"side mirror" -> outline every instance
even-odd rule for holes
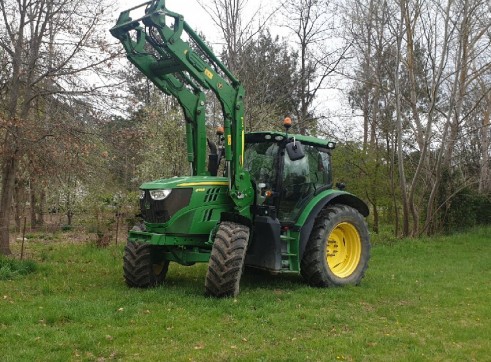
[[[299,160],[305,157],[303,146],[299,141],[292,141],[288,143],[287,143],[285,147],[289,157],[291,161],[294,161]]]

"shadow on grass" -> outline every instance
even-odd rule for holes
[[[284,290],[293,291],[306,286],[305,282],[299,274],[280,274],[274,275],[266,271],[250,268],[246,268],[243,273],[240,286],[241,292],[253,292],[261,290]],[[206,273],[206,264],[189,267],[179,267],[170,268],[166,279],[161,289],[171,293],[204,296],[204,288]]]
[[[249,289],[261,288],[276,289],[295,289],[306,286],[300,274],[295,273],[273,274],[269,272],[252,268],[246,268],[241,279],[241,287]]]

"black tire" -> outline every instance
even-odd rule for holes
[[[148,288],[157,286],[163,283],[168,270],[169,262],[162,259],[161,255],[157,251],[155,246],[145,243],[128,242],[125,248],[123,260],[124,280],[129,287],[142,288]]]
[[[249,228],[243,225],[232,222],[225,221],[220,223],[218,230],[215,236],[214,242],[205,281],[205,295],[218,298],[230,297],[234,297],[238,295],[240,288],[239,288],[249,236]]]
[[[311,286],[320,287],[325,287],[351,285],[358,285],[364,276],[370,257],[371,248],[367,226],[363,217],[355,208],[339,204],[330,206],[321,211],[316,220],[301,261],[301,275]]]

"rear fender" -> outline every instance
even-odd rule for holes
[[[342,204],[347,205],[356,209],[366,218],[369,214],[369,209],[365,202],[353,195],[344,191],[330,190],[326,190],[318,195],[308,203],[300,215],[295,225],[300,229],[299,251],[301,259],[313,228],[315,220],[321,210],[329,204]]]

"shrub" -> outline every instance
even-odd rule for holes
[[[32,273],[36,271],[37,267],[36,263],[30,260],[17,260],[5,257],[0,257],[0,280],[4,280],[13,279]]]
[[[464,229],[479,225],[489,225],[491,222],[491,196],[480,194],[473,190],[467,188],[458,193],[452,200],[446,214],[445,221],[447,232],[451,231]]]

